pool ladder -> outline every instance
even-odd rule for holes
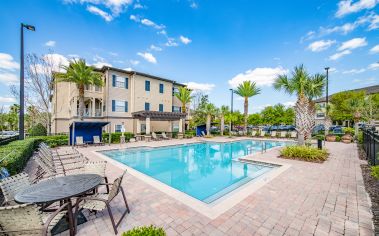
[[[262,143],[261,152],[262,154],[267,151],[266,143],[264,142]],[[252,154],[253,153],[253,149],[254,148],[250,147],[248,148],[247,149],[247,155]]]

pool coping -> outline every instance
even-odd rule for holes
[[[237,204],[250,195],[255,192],[275,178],[292,166],[285,163],[272,161],[272,160],[263,161],[259,160],[254,160],[255,154],[239,157],[237,161],[248,163],[258,163],[272,165],[276,167],[263,175],[240,186],[209,204],[203,202],[166,184],[145,174],[134,169],[103,154],[101,150],[92,151],[93,154],[109,162],[123,170],[126,170],[131,175],[173,198],[207,217],[211,219],[215,219],[223,213],[230,209]],[[173,146],[184,145],[186,144],[176,144],[174,145],[165,145],[160,147],[169,146]],[[272,151],[277,148],[271,148],[266,153]],[[116,149],[112,149],[110,150],[103,150],[105,151],[118,150]],[[146,147],[156,148],[152,146],[143,146]]]

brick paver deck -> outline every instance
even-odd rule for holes
[[[278,159],[278,149],[253,157],[260,160],[271,160],[292,164],[290,168],[254,193],[214,220],[208,218],[129,174],[125,176],[123,183],[131,211],[126,217],[119,228],[119,234],[136,226],[152,224],[163,227],[168,235],[329,235],[373,235],[372,217],[369,199],[364,187],[360,165],[363,161],[358,159],[356,144],[328,143],[327,146],[331,154],[330,158],[324,164],[308,163],[299,161]],[[91,215],[89,222],[79,226],[78,235],[114,235],[108,215],[105,211],[96,215]],[[123,172],[118,167],[108,164],[107,173],[111,181]],[[116,219],[123,210],[123,204],[119,195],[113,205],[116,212]],[[97,148],[80,148],[79,150],[92,160],[99,158],[92,155],[90,151]],[[162,141],[160,142],[152,142],[151,145],[163,145],[173,141]]]

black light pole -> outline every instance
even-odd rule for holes
[[[35,31],[35,27],[31,25],[28,25],[21,23],[21,39],[20,60],[20,104],[19,123],[19,139],[22,140],[25,138],[24,131],[24,39],[23,32],[24,28],[29,29],[27,30]]]
[[[326,129],[325,125],[328,120],[327,121],[328,117],[328,107],[329,99],[328,95],[329,79],[328,81],[329,71],[330,67],[325,67],[326,73],[326,107],[324,121],[325,133],[325,137],[326,139],[326,134],[327,136],[329,130]],[[329,127],[327,128],[329,129]]]
[[[232,116],[233,110],[233,96],[234,90],[232,89],[230,89],[231,93],[231,114]],[[233,126],[232,121],[232,119],[230,121],[229,133],[231,134],[232,128],[232,124]],[[231,118],[233,117],[229,117]]]

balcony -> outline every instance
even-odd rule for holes
[[[95,109],[95,113],[93,115],[92,110],[93,109],[85,108],[83,113],[83,117],[102,117],[102,110],[100,109]],[[79,109],[77,109],[77,111],[76,115],[79,116]]]

